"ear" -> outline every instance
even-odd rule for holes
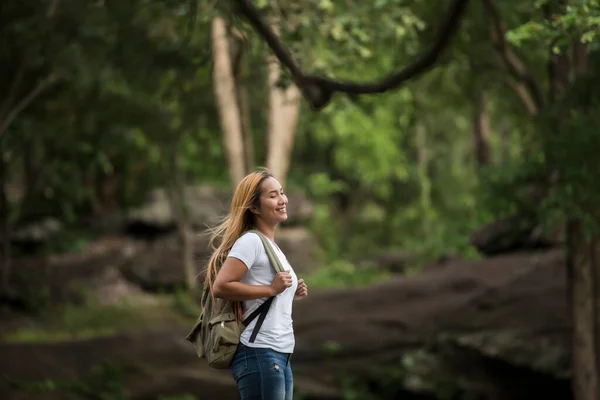
[[[249,210],[250,210],[250,212],[254,214],[258,214],[258,207],[254,205],[252,206],[251,206]]]

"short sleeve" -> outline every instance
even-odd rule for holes
[[[252,268],[259,256],[262,245],[262,242],[258,235],[254,233],[246,233],[239,238],[234,244],[227,257],[231,257],[239,259],[245,264],[248,269]]]

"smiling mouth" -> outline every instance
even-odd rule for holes
[[[276,210],[282,213],[286,213],[287,211],[286,207],[281,207],[283,208],[279,208]]]

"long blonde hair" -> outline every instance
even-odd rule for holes
[[[218,226],[213,229],[213,233],[210,240],[210,246],[214,250],[208,264],[205,280],[205,285],[209,286],[212,295],[212,285],[220,267],[225,260],[236,240],[246,232],[254,227],[254,216],[250,209],[254,206],[258,206],[260,200],[261,184],[268,178],[273,176],[266,169],[251,173],[242,179],[236,188],[231,203],[230,212]],[[215,244],[220,238],[220,242],[217,247]]]

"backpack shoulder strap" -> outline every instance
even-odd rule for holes
[[[276,254],[268,238],[258,230],[253,229],[249,231],[258,235],[262,242],[269,259],[271,265],[275,270],[277,272],[285,272],[285,269],[281,263],[280,259]]]

